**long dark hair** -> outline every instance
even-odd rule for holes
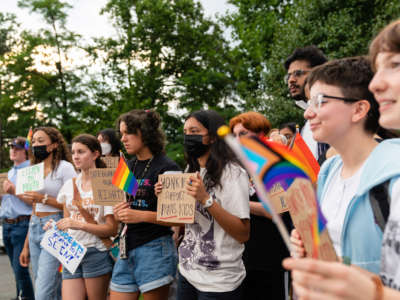
[[[107,141],[111,146],[111,156],[118,156],[120,155],[120,151],[122,148],[122,146],[120,141],[118,138],[115,130],[111,128],[107,128],[102,130],[97,134],[97,136],[101,135],[105,141]]]
[[[99,151],[99,155],[96,159],[95,162],[96,168],[106,168],[106,166],[105,162],[101,160],[101,147],[100,143],[97,138],[89,134],[81,134],[74,138],[73,137],[72,143],[80,143],[88,147],[91,152]]]
[[[165,135],[161,127],[161,117],[156,111],[152,110],[135,109],[131,111],[120,116],[117,121],[118,130],[121,122],[124,122],[126,125],[128,134],[138,134],[138,131],[140,131],[143,144],[148,147],[150,151],[154,156],[164,152],[165,144]]]
[[[232,151],[223,140],[218,137],[217,132],[219,127],[226,124],[223,117],[213,110],[200,110],[192,113],[185,119],[194,118],[204,126],[208,130],[208,134],[210,141],[210,155],[206,163],[206,174],[204,178],[204,182],[207,190],[219,186],[221,189],[221,179],[223,171],[227,164],[232,163],[240,165],[238,160]],[[195,172],[200,170],[200,166],[196,158],[189,157],[185,152],[185,156],[188,166],[188,172]]]
[[[38,131],[42,131],[50,137],[51,143],[56,143],[59,145],[52,151],[53,155],[51,163],[52,171],[55,171],[59,165],[60,161],[64,160],[72,163],[71,154],[69,149],[62,135],[56,128],[50,127],[38,127],[33,130],[33,135]],[[34,156],[32,152],[32,146],[29,149],[29,155],[31,163],[35,164],[42,162]]]

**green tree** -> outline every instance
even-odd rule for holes
[[[370,41],[379,29],[400,15],[400,3],[396,1],[375,1],[373,6],[369,0],[304,0],[282,1],[233,0],[229,2],[238,8],[237,13],[228,18],[234,18],[234,22],[227,23],[232,26],[234,41],[239,44],[241,53],[254,53],[254,47],[261,52],[244,57],[246,63],[262,66],[258,77],[248,75],[250,79],[255,78],[252,85],[245,82],[244,88],[249,90],[247,94],[256,95],[246,102],[246,108],[258,110],[264,113],[275,126],[283,122],[290,121],[302,122],[302,111],[296,108],[289,97],[286,85],[283,80],[285,72],[283,63],[295,48],[313,44],[321,48],[330,59],[350,56],[367,54],[368,46]],[[244,73],[252,74],[252,68],[244,69]],[[259,40],[258,45],[250,42],[255,40]],[[241,94],[246,95],[246,91]]]
[[[204,17],[202,6],[192,0],[137,0],[133,1],[117,0],[109,0],[102,12],[109,15],[117,32],[116,37],[98,40],[91,52],[96,60],[104,53],[102,75],[93,82],[93,92],[97,102],[107,107],[108,119],[115,120],[120,113],[136,108],[154,108],[162,115],[169,142],[168,149],[176,159],[181,141],[181,122],[179,114],[173,112],[198,109],[206,107],[217,108],[230,112],[233,108],[231,99],[233,82],[227,74],[228,62],[225,56],[227,44],[223,37],[222,31],[218,24]],[[104,124],[99,118],[97,124]],[[111,84],[106,82],[111,80]]]
[[[88,97],[85,91],[85,87],[80,76],[86,72],[86,66],[78,66],[73,60],[70,51],[79,47],[78,40],[80,36],[66,29],[67,11],[72,7],[66,1],[56,0],[19,0],[18,5],[40,15],[47,26],[36,33],[25,31],[21,34],[25,45],[25,59],[31,65],[25,68],[25,74],[19,73],[21,80],[27,80],[28,84],[21,86],[21,91],[28,96],[37,107],[41,114],[34,117],[41,116],[40,124],[58,127],[69,142],[74,134],[82,130],[81,117],[81,112],[84,106],[88,105],[87,101]],[[49,69],[41,70],[43,65]]]

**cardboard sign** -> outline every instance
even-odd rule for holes
[[[98,168],[94,169],[90,169],[89,174],[91,178],[92,184],[93,197],[94,203],[98,205],[109,206],[113,206],[121,202],[125,202],[125,192],[119,189],[112,184],[112,178],[115,172],[115,168]]]
[[[309,180],[301,178],[297,178],[291,185],[287,192],[286,200],[289,208],[289,212],[295,227],[300,235],[303,242],[308,257],[312,257],[312,250],[313,244],[312,233],[313,219],[312,217],[316,210],[316,194],[311,182]],[[320,236],[320,241],[318,257],[319,259],[327,261],[337,261],[338,259],[326,228],[325,228]]]
[[[195,206],[196,199],[186,193],[185,185],[191,175],[196,175],[193,173],[182,173],[178,174],[165,174],[159,175],[159,181],[161,181],[163,185],[163,191],[158,195],[157,212],[157,221],[161,221],[177,223],[186,223],[190,224],[194,222]]]
[[[8,173],[0,173],[0,196],[6,193],[5,192],[3,189],[3,185],[4,181],[8,179]]]
[[[108,156],[104,156],[106,157],[101,157],[101,160],[105,163],[107,168],[117,168],[119,161],[120,157]]]
[[[27,191],[36,191],[40,190],[44,188],[44,162],[38,164],[21,169],[17,170],[16,193],[17,195],[23,193]]]
[[[41,246],[47,251],[61,262],[66,269],[73,274],[82,260],[87,250],[86,247],[81,244],[66,232],[56,229],[54,224],[52,228],[46,231],[41,242]]]
[[[287,206],[285,198],[286,198],[286,192],[282,187],[280,183],[276,183],[268,192],[268,195],[271,201],[271,203],[274,207],[276,212],[279,213],[283,213],[289,210],[288,206]]]

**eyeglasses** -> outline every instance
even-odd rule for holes
[[[312,107],[311,108],[314,112],[318,112],[320,109],[322,104],[329,102],[325,99],[324,98],[340,100],[346,102],[356,102],[362,100],[360,99],[350,98],[346,98],[342,97],[325,95],[321,93],[320,93],[311,98],[308,102],[308,107]]]
[[[301,70],[296,70],[290,73],[287,73],[284,78],[286,84],[287,83],[288,83],[289,78],[293,75],[294,77],[298,78],[304,75],[309,72],[311,71],[307,70],[303,70],[299,69]]]

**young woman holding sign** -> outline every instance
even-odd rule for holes
[[[154,185],[158,180],[158,176],[168,171],[179,171],[179,167],[164,154],[165,137],[161,127],[161,120],[159,114],[152,110],[134,110],[120,116],[117,122],[121,136],[121,140],[128,154],[136,156],[128,162],[128,166],[138,181],[139,187],[135,196],[129,196],[129,203],[124,203],[114,206],[114,215],[120,221],[127,224],[126,237],[126,249],[122,249],[120,243],[120,253],[126,253],[126,258],[119,258],[114,267],[110,286],[111,292],[111,299],[138,299],[139,293],[143,294],[144,300],[168,299],[169,286],[175,277],[177,261],[175,246],[172,237],[171,224],[156,221],[157,199],[154,192]]]
[[[241,299],[241,286],[246,274],[242,259],[244,244],[249,238],[250,225],[249,218],[249,180],[248,176],[224,141],[217,136],[217,129],[225,123],[223,118],[215,111],[209,110],[195,112],[189,115],[184,124],[184,148],[188,164],[187,172],[192,173],[196,172],[196,176],[191,176],[186,185],[187,192],[196,199],[195,220],[193,224],[186,224],[184,237],[179,247],[178,300],[207,299],[222,299],[237,300]],[[162,192],[162,184],[158,182],[156,193]]]
[[[293,270],[293,279],[296,290],[301,299],[328,299],[337,300],[341,299],[364,300],[392,300],[400,298],[400,253],[399,249],[400,237],[399,231],[400,225],[400,181],[396,182],[388,187],[391,195],[389,216],[387,220],[383,237],[381,253],[382,253],[380,274],[383,282],[387,287],[383,287],[378,277],[364,272],[353,266],[349,267],[339,263],[331,263],[307,259],[296,260],[290,258],[283,263],[286,268]],[[379,33],[370,46],[370,56],[375,75],[369,85],[370,90],[378,101],[380,114],[379,122],[381,126],[391,129],[400,129],[400,19],[389,25]],[[391,160],[392,164],[389,169],[395,168],[399,165],[398,154],[400,153],[399,138],[382,142],[398,145],[397,155]]]
[[[44,162],[44,189],[34,192],[27,192],[18,196],[25,201],[31,201],[33,208],[33,212],[31,218],[28,235],[26,239],[25,244],[20,256],[20,264],[28,267],[30,259],[32,262],[32,266],[35,282],[35,300],[61,299],[61,276],[58,271],[60,263],[51,255],[40,246],[41,241],[45,232],[42,227],[51,219],[56,220],[62,219],[62,205],[55,200],[59,191],[64,183],[68,180],[76,176],[75,170],[71,163],[71,156],[63,137],[57,129],[50,127],[39,127],[33,130],[32,146],[29,150],[31,163],[33,165],[39,163]]]
[[[76,137],[72,141],[72,157],[74,165],[80,172],[77,177],[67,181],[63,186],[58,194],[57,201],[64,205],[64,218],[57,222],[57,228],[61,230],[68,230],[68,233],[87,248],[86,254],[73,275],[64,266],[62,276],[63,280],[62,285],[62,300],[88,299],[97,300],[106,299],[108,285],[113,265],[108,249],[111,243],[110,236],[115,236],[117,232],[117,223],[114,218],[113,211],[111,206],[105,206],[95,205],[93,201],[92,184],[89,174],[89,169],[96,168],[105,168],[105,163],[100,159],[101,151],[101,147],[99,141],[93,136],[87,134],[83,134]]]

